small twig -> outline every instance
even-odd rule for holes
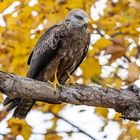
[[[121,32],[117,32],[113,34],[112,33],[111,38],[113,38],[118,35],[125,35],[125,34]]]
[[[89,137],[93,140],[97,140],[94,138],[89,134],[77,126],[72,123],[68,120],[58,115],[51,111],[48,111],[51,113],[56,117],[66,122],[77,129],[78,129],[78,131],[84,134]]]
[[[97,31],[98,34],[102,37],[104,37],[104,33],[103,35],[100,30],[97,28],[92,28],[96,31]]]
[[[63,133],[70,133],[68,134],[73,133],[82,133],[79,131],[47,131],[47,133],[36,133],[32,132],[32,134],[37,135],[43,135],[50,134]]]

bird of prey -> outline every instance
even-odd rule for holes
[[[48,82],[46,81],[54,82],[56,89],[56,85],[62,84],[69,78],[69,74],[71,75],[77,68],[81,63],[85,57],[87,53],[89,47],[90,37],[90,32],[88,28],[87,29],[89,20],[88,16],[86,12],[80,9],[74,9],[69,12],[65,19],[49,28],[40,38],[38,42],[36,44],[28,59],[29,71],[28,69],[27,77],[41,81]],[[16,117],[23,119],[27,116],[28,113],[31,109],[35,102],[35,100],[22,99],[22,98],[11,99],[7,97],[4,102],[3,104],[7,106],[7,111],[9,111],[15,108],[15,110],[13,116]]]

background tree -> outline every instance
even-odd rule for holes
[[[95,83],[99,83],[104,87],[114,87],[119,89],[125,87],[139,78],[140,64],[140,60],[139,56],[140,48],[139,34],[140,30],[140,14],[139,12],[140,4],[139,0],[107,0],[67,0],[22,0],[18,1],[8,0],[1,0],[0,3],[0,69],[6,71],[25,76],[27,71],[27,61],[29,54],[42,33],[49,27],[64,18],[68,11],[74,8],[81,8],[88,12],[93,21],[91,24],[90,28],[92,32],[90,49],[86,59],[75,73],[73,77],[76,82],[83,84],[91,85]],[[111,110],[102,108],[93,108],[93,113],[100,117],[103,122],[97,136],[104,132],[111,122],[116,122],[121,130],[118,135],[118,140],[132,139],[140,139],[140,135],[139,124],[129,121],[125,121],[120,118],[120,114],[114,112],[111,117]],[[60,116],[60,112],[64,110],[66,104],[58,105],[52,105],[38,102],[34,108],[43,112],[47,116],[54,114],[48,121],[53,122],[50,128],[45,131],[37,135],[43,135],[47,139],[61,139],[66,136],[60,133],[66,133],[71,138],[73,134],[78,132],[85,133],[79,128],[72,129],[73,131],[55,133],[57,132],[57,123],[61,120],[63,120],[71,125],[66,119]],[[27,140],[33,133],[35,136],[33,129],[27,122],[27,120],[8,119],[6,112],[1,111],[0,116],[1,124],[6,120],[10,130],[9,132],[1,133],[3,139],[7,139],[14,138],[20,134]],[[79,113],[88,110],[83,107],[83,109],[79,110]],[[108,136],[104,135],[103,139],[108,139]],[[1,93],[1,104],[3,100],[3,97]]]

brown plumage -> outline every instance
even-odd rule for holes
[[[88,29],[87,28],[88,17],[86,13],[82,10],[78,9],[73,9],[64,20],[48,29],[41,37],[37,43],[30,56],[28,61],[29,69],[28,74],[27,72],[27,77],[42,81],[48,81],[48,80],[52,82],[54,81],[54,75],[57,70],[57,76],[58,80],[62,85],[69,77],[67,73],[68,71],[71,75],[75,70],[81,63],[85,57],[88,50],[89,43],[90,39],[90,33]],[[4,102],[4,106],[5,105],[9,104],[7,111],[11,110],[11,109],[15,108],[14,115],[13,114],[14,117],[25,118],[35,102],[34,100],[20,99],[9,99],[8,96]]]

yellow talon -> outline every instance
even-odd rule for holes
[[[70,80],[71,85],[72,84],[76,84],[75,83],[74,79],[72,75],[70,75],[70,73],[68,71],[66,72]]]
[[[57,69],[54,76],[54,83],[53,81],[54,87],[54,91],[58,90],[57,89],[57,86],[60,87],[60,84],[57,78]]]

